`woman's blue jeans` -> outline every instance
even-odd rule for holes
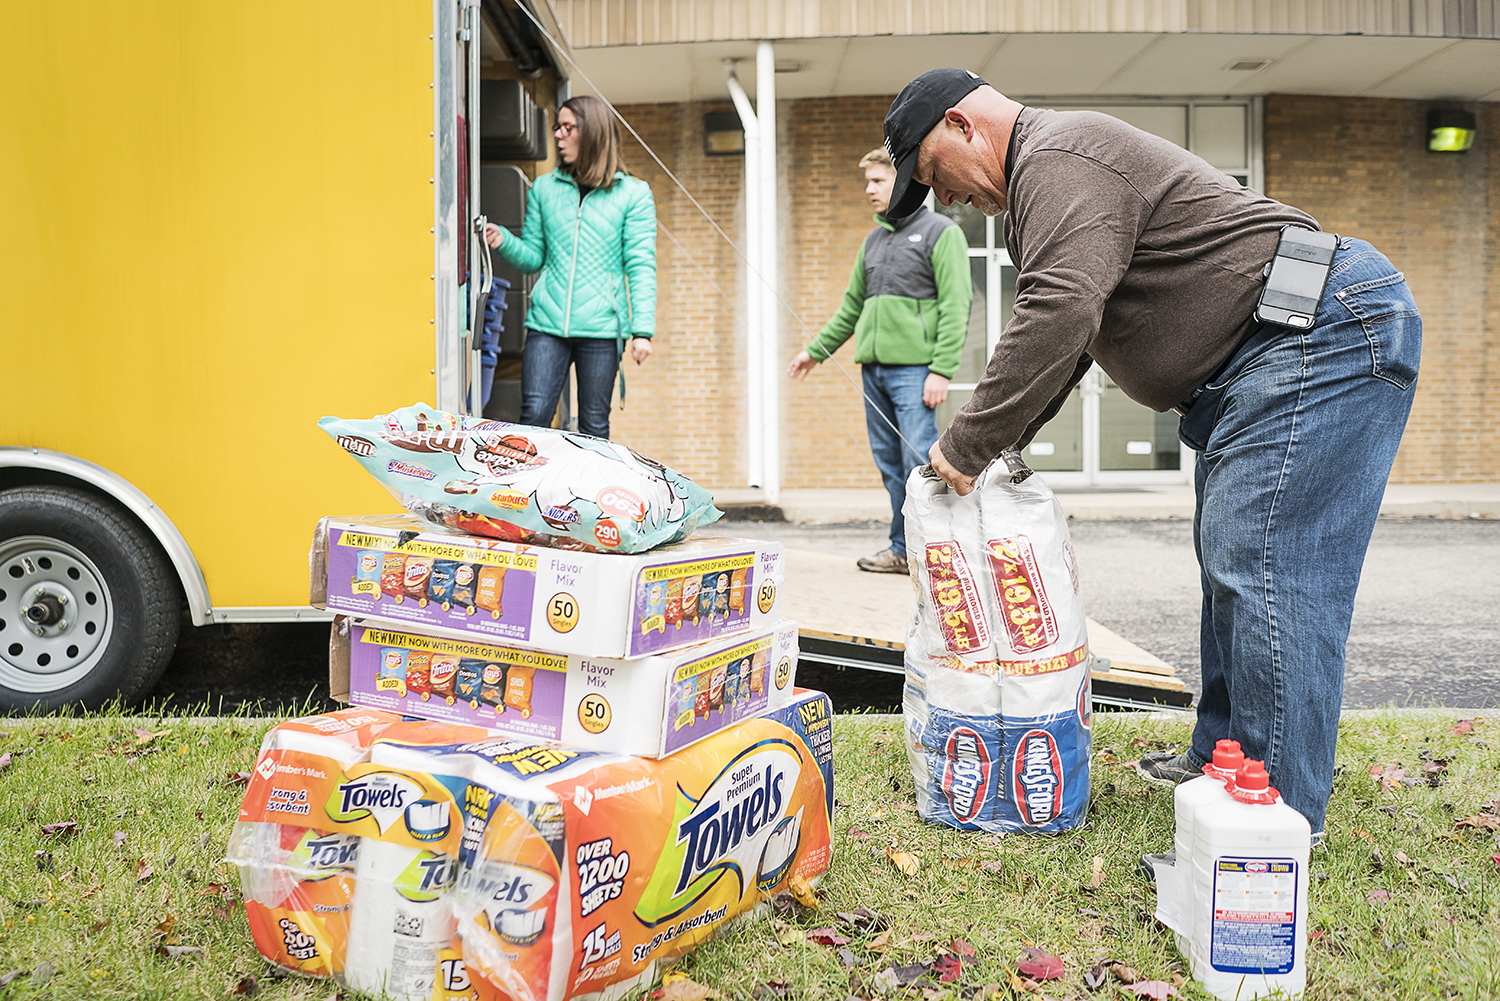
[[[1362,566],[1394,458],[1411,408],[1421,353],[1422,322],[1403,276],[1368,242],[1345,238],[1340,244],[1314,326],[1306,331],[1264,325],[1242,346],[1193,404],[1180,426],[1180,439],[1197,452],[1194,538],[1202,580],[1201,654],[1203,687],[1190,755],[1199,766],[1210,759],[1217,739],[1238,739],[1247,757],[1263,760],[1284,800],[1321,832],[1332,785],[1344,677],[1345,647]]]
[[[550,427],[571,365],[576,369],[578,393],[578,428],[581,433],[608,439],[613,383],[619,367],[618,347],[615,338],[597,337],[578,337],[566,338],[528,329],[523,354],[521,424]]]

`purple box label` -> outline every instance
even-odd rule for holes
[[[665,737],[663,752],[669,754],[711,733],[745,719],[767,712],[771,688],[784,678],[781,688],[790,683],[790,664],[785,671],[771,661],[774,635],[766,635],[700,659],[679,664],[674,670],[668,698],[667,714],[670,724]]]
[[[400,630],[354,627],[350,655],[350,699],[357,704],[435,720],[500,729],[519,736],[561,740],[567,656],[408,634]]]
[[[537,555],[486,547],[483,542],[445,541],[419,537],[399,546],[400,536],[392,531],[333,529],[328,550],[326,607],[330,610],[453,629],[524,642],[529,640],[536,586]]]
[[[758,599],[755,586],[755,552],[749,551],[725,556],[647,567],[639,574],[633,603],[629,656],[638,657],[747,630],[751,625],[751,608]]]

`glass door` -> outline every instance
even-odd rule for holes
[[[1191,482],[1193,454],[1177,441],[1178,417],[1173,413],[1159,414],[1133,401],[1095,365],[1072,392],[1058,415],[1041,429],[1023,455],[1028,464],[1057,486],[1124,486]],[[1093,110],[1108,114],[1183,146],[1248,187],[1261,185],[1260,110],[1259,100],[1223,100],[1134,101],[1104,104],[1034,101],[1029,104],[1061,110]],[[970,397],[1014,308],[1017,273],[1000,239],[999,222],[965,205],[940,206],[929,203],[935,210],[955,220],[967,236],[974,294],[967,341],[946,403],[938,408],[939,427],[944,429]]]

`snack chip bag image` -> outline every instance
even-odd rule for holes
[[[725,686],[727,678],[727,668],[721,664],[710,671],[709,694],[709,701],[711,708],[715,709],[722,713],[724,708],[725,696]]]
[[[420,696],[423,701],[427,701],[431,693],[431,672],[432,654],[424,652],[413,651],[407,654],[406,675],[406,688],[409,693]]]
[[[695,710],[696,688],[694,680],[690,679],[677,683],[677,709],[674,721],[674,730],[679,730],[684,726],[693,726],[696,720]]]
[[[648,585],[644,614],[641,623],[642,634],[652,631],[665,632],[667,620],[666,615],[667,607],[666,584],[659,581]]]
[[[447,413],[422,403],[368,419],[322,418],[318,424],[412,513],[461,531],[510,541],[567,548],[636,553],[687,537],[694,529],[723,517],[708,492],[683,475],[616,442],[552,428],[521,425]]]
[[[736,614],[742,614],[746,613],[745,594],[745,587],[748,574],[748,568],[741,568],[734,571],[731,578],[729,597],[729,611]]]
[[[696,675],[695,682],[694,708],[695,716],[707,719],[711,710],[710,693],[710,678],[708,672],[703,672]]]
[[[714,616],[716,604],[716,592],[718,573],[708,573],[701,576],[697,619],[710,619]]]
[[[729,619],[730,606],[729,601],[731,573],[725,571],[717,574],[714,602],[714,614]]]
[[[448,610],[451,606],[457,561],[442,559],[433,560],[427,591],[427,596],[430,600],[438,603],[443,610]]]
[[[406,690],[408,652],[404,648],[388,647],[382,649],[380,665],[376,686],[379,691],[396,691],[399,695],[404,697]]]
[[[676,629],[680,629],[683,619],[682,603],[684,582],[681,578],[668,581],[666,585],[665,618],[665,623]]]
[[[764,691],[765,670],[768,658],[766,651],[757,651],[751,659],[750,676],[750,691],[755,694],[759,694]]]
[[[363,594],[370,595],[377,601],[381,592],[380,581],[384,554],[379,551],[359,551],[356,557],[356,572],[351,584],[351,593],[358,595]]]
[[[701,584],[701,579],[695,575],[683,579],[681,597],[681,607],[683,619],[691,621],[692,625],[697,626],[700,618],[699,611],[699,595]],[[680,628],[681,621],[677,624]]]
[[[404,570],[404,585],[407,596],[416,599],[423,608],[428,604],[427,584],[432,570],[433,561],[428,556],[406,556]]]
[[[451,594],[451,606],[464,608],[469,616],[476,613],[475,591],[478,574],[475,565],[468,563],[457,563],[454,569],[453,584]]]
[[[536,668],[511,665],[507,668],[504,692],[504,704],[521,712],[524,718],[529,718],[532,712],[531,705],[532,687]]]
[[[480,693],[480,701],[484,703],[495,707],[497,714],[503,713],[505,708],[505,665],[497,663],[486,663],[482,671]]]
[[[448,656],[435,656],[432,661],[430,680],[432,694],[443,697],[451,705],[456,701],[456,683],[460,662],[459,658]]]
[[[490,612],[493,619],[500,619],[503,613],[502,604],[503,587],[506,568],[501,567],[483,566],[478,569],[474,604],[479,608]]]
[[[469,702],[477,707],[479,701],[485,662],[475,658],[464,658],[459,661],[455,682],[456,699]]]
[[[398,603],[403,602],[406,594],[405,583],[405,556],[398,553],[388,553],[383,556],[380,574],[380,589],[382,594],[392,597]]]

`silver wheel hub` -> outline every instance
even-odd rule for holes
[[[0,685],[15,691],[41,694],[65,689],[85,677],[105,654],[114,622],[112,596],[101,572],[83,552],[62,540],[41,536],[27,536],[0,541]]]

